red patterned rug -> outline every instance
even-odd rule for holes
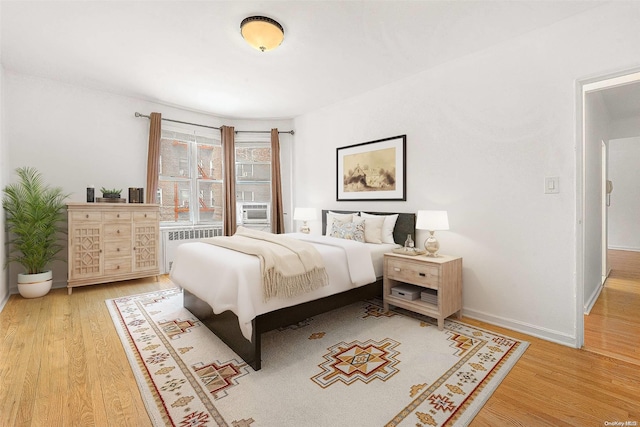
[[[182,306],[182,294],[177,288],[106,301],[137,380],[151,420],[155,426],[311,427],[326,426],[463,426],[469,423],[526,349],[529,343],[449,320],[441,332],[430,319],[397,312],[384,313],[379,301],[366,301],[327,313],[290,327],[263,334],[263,359],[261,371],[254,371]]]

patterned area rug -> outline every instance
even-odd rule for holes
[[[254,371],[182,306],[182,294],[177,288],[106,301],[137,380],[153,425],[162,426],[304,427],[309,426],[463,426],[469,423],[526,349],[528,343],[449,320],[445,321],[445,331],[439,331],[431,319],[414,317],[407,312],[383,312],[380,301],[365,301],[312,318],[297,325],[263,334],[263,362],[261,371]]]

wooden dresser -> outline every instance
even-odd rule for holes
[[[159,275],[159,205],[149,204],[98,203],[68,203],[68,295],[74,287]]]

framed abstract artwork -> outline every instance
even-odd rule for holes
[[[393,137],[337,148],[337,201],[406,201],[406,134]]]

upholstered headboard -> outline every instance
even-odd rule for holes
[[[402,245],[405,241],[408,234],[411,234],[414,240],[416,239],[415,233],[416,217],[416,213],[398,213],[398,219],[397,219],[393,234],[395,242]],[[327,213],[330,210],[322,210],[322,234],[326,234],[327,220]],[[374,215],[385,215],[396,214],[396,212],[375,212],[363,211],[363,212]],[[353,211],[331,210],[331,212],[342,213],[349,213],[360,212],[358,211]]]

